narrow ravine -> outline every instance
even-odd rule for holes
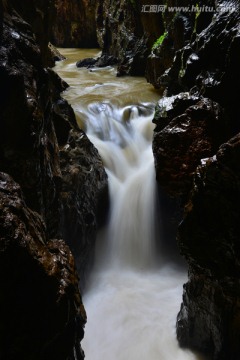
[[[80,126],[84,129],[101,154],[109,179],[111,207],[108,226],[100,232],[97,243],[95,267],[83,298],[88,318],[84,339],[82,345],[88,360],[201,360],[200,356],[179,348],[176,338],[175,327],[176,317],[180,307],[183,283],[187,280],[187,273],[175,264],[171,263],[161,255],[161,239],[159,233],[159,220],[156,215],[161,216],[157,211],[155,174],[151,144],[153,127],[152,121],[155,103],[160,97],[143,78],[115,78],[115,68],[110,67],[102,69],[77,69],[75,63],[79,59],[96,55],[96,50],[70,50],[66,49],[61,52],[66,56],[67,60],[57,63],[55,69],[63,79],[67,81],[71,87],[63,95],[73,106]]]

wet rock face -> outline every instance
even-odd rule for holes
[[[172,195],[177,196],[186,194],[190,191],[192,184],[192,177],[196,168],[200,163],[201,159],[213,156],[224,140],[228,138],[229,133],[226,118],[222,110],[219,105],[205,98],[191,96],[187,93],[181,93],[175,96],[162,98],[157,105],[154,121],[156,127],[154,131],[153,150],[155,157],[155,163],[157,179],[164,189]]]
[[[166,1],[166,8],[164,13],[163,11],[163,21],[164,27],[162,33],[164,35],[161,42],[153,48],[148,58],[146,72],[146,79],[156,88],[164,89],[168,82],[168,72],[172,65],[174,58],[178,51],[184,47],[189,42],[193,39],[205,28],[209,25],[213,16],[213,12],[201,12],[196,10],[199,8],[205,6],[215,8],[215,1],[184,1]],[[190,9],[194,9],[194,11],[170,11],[168,7],[186,7]],[[181,66],[183,61],[180,58]]]
[[[214,360],[240,359],[239,337],[240,333],[239,310],[239,266],[240,262],[239,243],[239,165],[240,161],[239,114],[239,94],[240,72],[236,60],[239,56],[239,30],[240,16],[239,3],[235,1],[217,1],[216,6],[235,8],[233,12],[216,12],[210,24],[202,24],[201,31],[192,32],[189,42],[181,49],[176,52],[172,65],[165,71],[157,65],[153,73],[157,74],[159,87],[165,87],[164,96],[157,106],[154,121],[156,125],[153,142],[153,147],[158,181],[165,190],[173,196],[180,196],[185,203],[185,216],[179,228],[178,242],[181,252],[189,264],[189,281],[184,286],[183,302],[177,321],[177,336],[181,346],[193,348],[204,353]],[[159,52],[160,56],[168,41],[167,36],[165,42]]]
[[[161,14],[153,14],[150,22],[147,14],[141,12],[142,8],[142,3],[134,0],[125,1],[121,0],[116,0],[112,1],[108,0],[103,1],[99,1],[97,9],[97,35],[99,44],[102,50],[103,55],[112,56],[117,59],[119,64],[118,69],[118,75],[123,75],[127,74],[132,75],[143,75],[145,71],[147,57],[153,43],[161,33],[163,27]],[[144,4],[148,4],[150,2],[145,0]],[[154,3],[160,3],[160,1],[158,0]]]
[[[108,204],[108,195],[107,176],[104,169],[99,155],[96,149],[89,140],[83,131],[77,130],[72,130],[67,143],[60,151],[60,162],[63,182],[61,192],[61,201],[63,209],[61,223],[63,236],[73,252],[76,262],[78,273],[81,274],[80,283],[81,288],[85,285],[85,274],[91,268],[94,258],[95,241],[97,226],[103,222],[107,212]]]
[[[61,174],[58,157],[58,145],[52,120],[53,114],[53,103],[59,96],[59,92],[50,81],[50,76],[47,70],[43,68],[40,51],[33,37],[30,26],[14,13],[10,14],[5,13],[3,28],[3,33],[0,51],[1,92],[0,109],[1,122],[0,127],[0,135],[1,143],[0,147],[1,169],[10,174],[21,186],[26,197],[27,205],[42,215],[46,223],[49,234],[57,234],[58,222],[56,217],[59,207],[59,201],[57,195],[60,183]]]
[[[86,321],[86,317],[78,289],[78,278],[75,270],[73,257],[68,248],[62,240],[49,240],[45,226],[40,216],[27,207],[20,188],[8,175],[0,172],[0,277],[2,290],[0,297],[1,318],[0,335],[0,359],[51,359],[55,358],[62,359],[70,358],[75,350],[79,355],[78,359],[83,359],[83,354],[79,343],[83,337],[83,327]]]
[[[239,89],[240,70],[237,62],[240,37],[239,32],[239,3],[236,1],[217,1],[218,8],[235,9],[234,11],[217,12],[209,26],[196,36],[196,39],[179,51],[171,68],[162,78],[164,83],[168,79],[166,95],[172,95],[182,91],[191,91],[191,93],[199,93],[204,96],[216,101],[227,110],[232,122],[233,134],[240,130],[238,119],[239,113],[236,109],[236,104],[239,100]]]
[[[67,158],[67,151],[72,149],[68,141],[70,130],[79,131],[72,108],[58,94],[68,86],[53,71],[44,69],[42,65],[40,51],[32,36],[29,25],[15,15],[10,16],[6,14],[5,19],[2,43],[0,51],[1,93],[3,94],[0,105],[1,123],[1,147],[0,154],[2,170],[10,174],[21,185],[28,206],[42,215],[47,227],[48,234],[52,237],[62,237],[64,232],[64,239],[69,239],[69,245],[80,242],[72,249],[77,257],[81,256],[85,265],[90,261],[88,254],[89,249],[93,250],[96,234],[96,215],[97,199],[101,198],[102,190],[107,196],[107,182],[102,163],[96,150],[94,151],[87,141],[81,147],[81,153],[85,160],[87,169],[93,166],[94,171],[90,172],[82,170],[81,177],[81,185],[85,191],[81,195],[81,203],[77,196],[80,186],[75,184],[76,174],[71,172],[68,176],[68,190],[76,201],[71,206],[72,212],[75,208],[82,221],[76,219],[76,214],[72,216],[76,221],[74,228],[65,221],[63,226],[63,220],[66,204],[69,218],[71,218],[69,207],[62,196],[62,187],[66,185],[66,179],[62,177],[69,165],[68,161],[60,163],[59,148],[66,146],[61,153]],[[83,220],[85,211],[92,214],[94,218],[91,224]],[[85,277],[83,265],[79,265],[82,270],[79,274],[81,279]],[[102,209],[102,214],[106,212],[105,204]],[[81,164],[77,163],[77,167],[81,169]],[[80,253],[76,254],[76,247]],[[98,177],[94,172],[98,171]],[[89,248],[85,245],[90,244]],[[74,166],[72,158],[71,162]]]
[[[185,217],[179,229],[179,242],[181,251],[186,258],[190,266],[190,273],[189,282],[185,285],[182,308],[178,316],[177,331],[180,344],[202,350],[213,359],[230,359],[235,360],[239,359],[240,353],[239,339],[240,331],[240,314],[238,305],[240,296],[239,285],[240,258],[239,245],[239,236],[240,232],[239,217],[240,169],[239,165],[240,151],[240,134],[221,146],[215,159],[211,160],[204,166],[199,167],[195,176],[193,192],[186,208]]]
[[[54,65],[49,49],[48,50],[49,35],[51,28],[51,8],[48,0],[35,0],[34,2],[31,0],[20,1],[16,0],[0,0],[3,2],[5,9],[9,12],[11,12],[11,7],[13,7],[21,16],[26,22],[30,24],[35,35],[39,48],[40,46],[42,60],[45,66],[52,66]]]
[[[91,48],[98,47],[96,31],[95,11],[96,13],[97,0],[83,0],[79,1],[59,0],[54,0],[51,9],[51,21],[50,40],[55,46],[62,47],[76,47]]]
[[[97,152],[78,128],[72,108],[59,95],[68,86],[52,70],[44,68],[45,61],[32,32],[32,27],[16,13],[10,5],[2,2],[4,13],[0,13],[1,24],[0,63],[1,90],[0,105],[0,171],[9,174],[19,185],[18,187],[8,175],[1,175],[0,180],[1,206],[0,210],[1,232],[0,246],[2,291],[0,297],[2,316],[0,328],[0,358],[5,359],[39,359],[82,360],[83,355],[79,344],[83,336],[83,328],[85,317],[77,288],[78,280],[74,268],[73,258],[64,241],[68,241],[77,259],[82,262],[78,267],[81,284],[92,260],[96,235],[97,219],[100,204],[102,214],[106,213],[107,181],[102,163]]]
[[[234,90],[239,88],[240,77],[239,66],[235,63],[238,57],[239,25],[240,18],[239,13],[239,3],[235,1],[218,1],[215,8],[236,9],[232,11],[216,11],[213,20],[207,27],[198,33],[207,23],[201,24],[201,13],[198,17],[188,44],[181,49],[177,51],[172,66],[165,71],[160,77],[160,85],[166,87],[164,93],[167,97],[162,99],[157,107],[154,121],[157,125],[154,133],[153,146],[158,181],[173,195],[186,195],[190,189],[192,176],[201,158],[213,156],[221,144],[238,133],[240,129],[239,120],[239,109],[236,105],[239,100],[239,91]],[[188,100],[186,100],[186,95],[190,99],[205,97],[205,111],[202,107],[203,103],[194,101],[194,106],[187,109]],[[169,32],[158,50],[166,54],[164,49],[168,46]],[[221,115],[222,111],[215,108],[223,108],[225,116]],[[201,4],[209,7],[209,1]],[[178,15],[172,20],[177,21]],[[164,60],[161,66],[165,67]],[[157,65],[158,71],[162,71]],[[201,123],[202,119],[205,124]]]

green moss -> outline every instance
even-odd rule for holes
[[[166,37],[168,33],[167,31],[165,32],[163,32],[165,33],[161,35],[155,42],[152,47],[152,51],[153,50],[161,45],[164,40]]]
[[[195,19],[193,33],[196,33],[197,24],[197,20],[201,12],[199,6],[197,2],[195,6],[197,9],[197,10],[195,14]]]

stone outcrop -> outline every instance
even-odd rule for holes
[[[161,13],[153,13],[150,21],[147,13],[142,12],[142,4],[151,4],[151,1],[119,0],[110,1],[110,0],[98,1],[97,14],[97,36],[100,47],[104,56],[113,56],[118,62],[118,75],[143,75],[145,71],[147,58],[153,43],[160,35],[163,29],[163,26]],[[160,4],[161,0],[156,0],[155,3]]]
[[[166,191],[172,195],[177,196],[186,194],[190,191],[192,184],[192,178],[196,168],[202,159],[207,158],[214,155],[222,143],[229,138],[230,131],[228,128],[227,120],[221,107],[216,103],[206,98],[195,96],[190,96],[189,93],[182,93],[171,97],[163,97],[158,103],[153,121],[157,125],[154,131],[153,146],[153,150],[155,157],[155,163],[157,180]]]
[[[78,280],[74,268],[74,260],[65,242],[68,242],[77,260],[81,287],[93,257],[97,224],[101,222],[107,206],[107,177],[97,151],[77,125],[73,110],[59,94],[68,86],[53,71],[43,66],[49,64],[47,41],[41,38],[41,31],[38,32],[41,51],[32,30],[35,26],[30,26],[19,14],[33,21],[48,2],[38,2],[34,6],[32,20],[30,15],[33,4],[27,8],[21,3],[16,3],[17,13],[10,2],[1,1],[0,14],[0,74],[1,78],[0,119],[0,171],[10,175],[2,175],[4,202],[1,208],[2,224],[10,233],[2,232],[0,242],[3,289],[6,283],[6,290],[1,292],[0,301],[4,315],[4,321],[0,327],[1,337],[1,359],[43,359],[82,360],[83,356],[80,346],[85,318],[80,296],[77,287]],[[37,22],[36,29],[41,28],[42,24]],[[46,17],[45,12],[41,16],[42,21]],[[15,295],[16,299],[17,306],[14,310]],[[12,321],[7,325],[7,319]],[[20,268],[17,275],[18,263]],[[31,285],[32,291],[27,288]],[[19,277],[21,282],[17,284]]]
[[[151,83],[155,88],[164,89],[168,83],[168,73],[173,63],[174,58],[183,47],[188,43],[198,37],[198,34],[210,24],[214,11],[204,12],[197,11],[202,7],[207,6],[212,9],[215,9],[215,1],[198,1],[190,0],[176,1],[171,1],[166,1],[165,10],[163,13],[163,21],[164,27],[162,31],[162,39],[155,45],[153,47],[147,61],[146,76],[147,81]],[[176,11],[170,11],[170,7],[180,7],[189,9],[194,11]],[[177,57],[182,66],[182,60],[181,56]]]
[[[23,1],[13,0],[1,0],[5,9],[6,10],[11,13],[12,12],[11,8],[14,8],[17,13],[33,28],[29,31],[33,31],[36,38],[36,41],[41,51],[41,58],[45,66],[53,66],[54,64],[48,47],[50,30],[51,30],[51,10],[50,5],[48,0],[33,0],[35,1],[27,0]]]
[[[55,46],[62,47],[74,47],[91,48],[98,47],[96,31],[96,24],[95,15],[97,4],[97,0],[82,0],[78,1],[74,0],[54,0],[51,6],[50,11],[51,16],[50,21],[50,40]]]
[[[240,262],[239,243],[240,225],[239,220],[240,166],[240,135],[238,135],[221,146],[214,159],[210,158],[204,166],[199,166],[194,179],[194,187],[189,201],[186,206],[185,217],[179,229],[178,239],[181,251],[189,263],[190,269],[189,281],[184,287],[183,303],[178,318],[177,326],[178,338],[181,345],[190,347],[203,351],[214,360],[226,359],[239,360],[240,350],[239,338],[240,334],[240,316],[239,303],[240,295],[239,282]]]
[[[80,284],[82,288],[85,283],[85,278],[88,271],[91,267],[94,259],[95,239],[98,226],[104,222],[108,207],[108,195],[107,176],[103,167],[102,162],[96,149],[89,140],[83,131],[77,130],[71,130],[67,144],[60,149],[60,164],[62,171],[62,186],[60,195],[62,207],[61,233],[73,252],[76,262],[78,273],[81,274]]]
[[[218,8],[229,9],[228,11],[218,11],[209,26],[196,36],[195,40],[188,44],[178,52],[171,68],[167,73],[163,75],[163,81],[168,83],[166,92],[167,96],[179,93],[181,91],[187,91],[191,90],[191,93],[198,93],[217,102],[226,109],[230,117],[233,134],[240,130],[238,117],[238,110],[236,113],[236,103],[238,100],[238,91],[234,90],[238,88],[239,84],[240,70],[236,60],[236,56],[239,46],[239,3],[236,1],[217,1]]]
[[[63,359],[83,359],[83,353],[79,343],[83,337],[83,328],[86,318],[78,288],[78,279],[74,264],[74,259],[64,241],[49,239],[44,222],[41,217],[26,206],[20,187],[6,174],[0,172],[0,275],[1,285],[0,308],[1,315],[0,338],[0,359]]]
[[[240,15],[239,2],[233,1],[216,1],[216,8],[228,8],[228,11],[216,11],[212,21],[201,31],[193,31],[190,39],[183,48],[176,51],[171,67],[164,70],[165,65],[158,70],[157,86],[165,88],[163,97],[158,103],[154,121],[157,125],[154,133],[153,146],[158,182],[173,196],[180,196],[185,206],[185,215],[178,232],[178,241],[181,252],[189,264],[189,281],[184,286],[183,302],[177,321],[177,336],[181,346],[189,347],[204,353],[214,360],[237,360],[240,356],[239,337],[240,329],[238,304],[240,300],[239,285],[239,208],[238,204],[239,182],[239,163],[240,159],[239,146],[239,90],[240,76],[239,67],[236,61],[239,51],[239,31]],[[166,37],[165,44],[158,52],[164,51],[164,46],[168,46]],[[208,5],[206,0],[203,4]]]
[[[21,186],[28,206],[42,215],[47,227],[47,231],[51,237],[62,237],[62,227],[64,208],[62,201],[62,184],[66,182],[62,177],[62,173],[66,172],[62,161],[60,165],[59,148],[71,149],[69,142],[69,133],[72,128],[79,133],[79,137],[84,137],[78,128],[72,108],[59,96],[60,92],[68,86],[52,71],[43,68],[39,49],[33,39],[29,25],[20,19],[16,14],[6,14],[2,42],[0,66],[2,77],[1,88],[4,95],[1,100],[0,108],[1,116],[1,169],[11,175]],[[94,171],[89,174],[83,169],[80,186],[91,185],[85,196],[89,204],[88,213],[96,213],[95,209],[96,201],[103,188],[107,186],[106,175],[96,149],[94,153],[90,145],[84,149],[80,147],[87,164],[96,165],[99,176],[95,177]],[[89,222],[79,224],[79,232],[84,233],[84,226],[89,227]],[[92,234],[96,233],[96,217],[94,217]],[[76,186],[71,191],[75,196],[77,206]],[[94,244],[95,235],[87,241]],[[67,227],[64,231],[71,233],[71,227]],[[81,243],[81,236],[78,241]]]

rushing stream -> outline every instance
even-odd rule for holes
[[[109,177],[111,208],[108,227],[102,230],[97,241],[96,264],[83,299],[88,317],[84,339],[82,345],[88,360],[200,360],[200,356],[179,348],[176,338],[175,326],[177,314],[181,305],[182,286],[186,279],[186,272],[180,269],[163,257],[155,243],[160,241],[156,219],[156,187],[151,143],[153,126],[151,121],[154,113],[154,105],[160,97],[143,78],[115,78],[115,68],[95,69],[91,71],[87,69],[77,69],[75,65],[77,60],[96,55],[96,50],[82,50],[66,49],[61,51],[68,59],[57,64],[55,70],[72,86],[63,95],[73,106],[80,126],[84,129],[101,154]]]

